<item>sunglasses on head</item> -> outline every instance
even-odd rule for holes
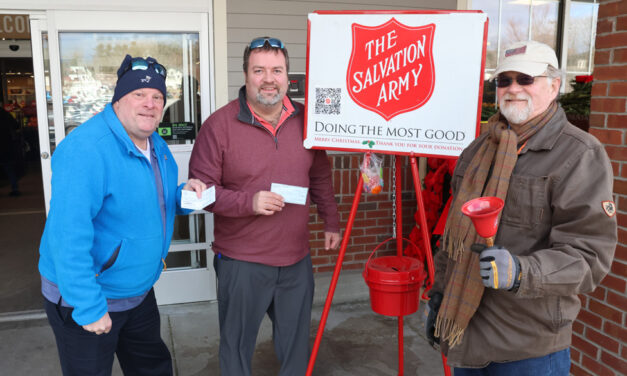
[[[537,77],[548,77],[546,76],[532,76],[521,73],[515,77],[516,83],[521,86],[525,86],[532,85]],[[514,78],[504,75],[500,75],[495,78],[496,87],[501,88],[509,87],[513,82]]]
[[[130,64],[126,66],[122,75],[123,75],[130,70],[148,70],[151,66],[156,73],[160,75],[165,79],[167,76],[167,71],[165,67],[158,63],[153,59],[145,59],[141,57],[136,57],[131,60]]]
[[[250,42],[249,49],[254,49],[263,47],[266,43],[268,43],[270,47],[283,49],[284,45],[282,41],[276,38],[257,38]]]

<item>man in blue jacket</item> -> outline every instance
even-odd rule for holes
[[[207,186],[195,178],[177,186],[178,174],[176,163],[166,144],[155,131],[161,119],[166,95],[166,69],[153,58],[135,58],[127,55],[117,73],[118,78],[112,101],[104,110],[77,128],[60,143],[52,158],[52,192],[49,213],[41,242],[39,267],[47,316],[54,332],[64,375],[110,375],[115,352],[125,375],[172,375],[171,354],[160,336],[160,319],[152,286],[157,281],[164,266],[172,234],[175,214],[187,214],[180,207],[182,189],[197,191],[198,196]]]

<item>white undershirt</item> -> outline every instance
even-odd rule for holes
[[[148,139],[146,143],[146,148],[145,150],[140,147],[137,145],[135,145],[137,148],[148,160],[149,161],[151,160],[150,145],[150,143]]]

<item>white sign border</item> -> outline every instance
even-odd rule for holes
[[[483,90],[484,72],[486,56],[488,22],[487,15],[480,11],[445,11],[317,11],[309,15],[308,20],[308,26],[306,71],[305,112],[304,146],[307,148],[351,152],[373,152],[387,154],[399,155],[453,158],[458,157],[462,150],[479,134],[480,128],[481,106]],[[426,152],[422,150],[397,150],[386,148],[378,148],[375,143],[374,147],[366,145],[357,144],[355,147],[342,144],[338,147],[319,144],[316,143],[308,132],[310,106],[313,105],[311,95],[312,90],[311,86],[310,75],[311,37],[311,16],[340,15],[358,16],[363,15],[377,15],[385,17],[395,17],[403,15],[440,15],[467,14],[470,13],[479,13],[484,15],[483,38],[481,56],[480,70],[477,74],[478,83],[477,88],[477,102],[475,133],[472,138],[462,147],[457,147],[453,150],[442,149],[437,152]],[[385,123],[385,120],[381,119],[381,123]]]

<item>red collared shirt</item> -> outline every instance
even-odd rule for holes
[[[283,96],[282,109],[281,115],[276,127],[267,121],[263,119],[257,114],[254,111],[249,102],[247,102],[250,111],[258,122],[261,124],[275,136],[279,128],[290,115],[294,112],[294,108],[287,96]]]

